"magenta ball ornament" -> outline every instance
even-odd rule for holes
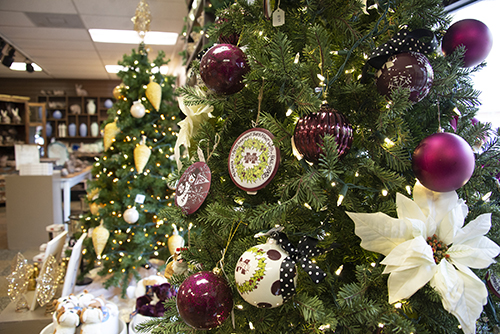
[[[433,82],[434,75],[433,70],[426,56],[416,52],[406,52],[392,55],[376,74],[376,84],[378,92],[382,95],[389,97],[394,89],[402,87],[410,89],[410,95],[409,99],[414,102],[418,102],[424,98],[429,92]]]
[[[298,152],[308,161],[314,163],[318,161],[323,150],[321,146],[324,135],[330,135],[334,137],[338,147],[337,148],[340,158],[347,153],[352,145],[353,137],[353,131],[349,122],[345,116],[339,113],[334,109],[325,104],[321,106],[319,111],[299,119],[295,128],[293,138],[294,144]]]
[[[240,48],[231,44],[216,44],[205,53],[202,58],[200,64],[200,75],[203,81],[208,88],[214,91],[218,94],[230,95],[238,92],[244,87],[243,78],[245,74],[250,70],[246,56]]]
[[[208,330],[219,326],[227,319],[231,312],[233,307],[233,298],[231,289],[225,279],[219,275],[209,271],[201,271],[190,276],[183,282],[179,288],[177,295],[176,302],[178,313],[185,323],[193,328],[201,330]]]
[[[414,151],[412,158],[412,167],[415,175],[422,185],[431,190],[438,192],[448,192],[458,189],[467,183],[473,173],[475,165],[475,161],[474,154],[470,145],[461,137],[454,133],[436,133],[422,140]]]
[[[456,48],[462,45],[465,47],[465,52],[463,60],[465,67],[471,67],[479,64],[486,59],[493,45],[493,37],[488,27],[481,21],[473,19],[466,19],[456,22],[449,27],[442,40],[442,50],[445,55],[453,53]]]

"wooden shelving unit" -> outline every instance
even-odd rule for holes
[[[96,136],[92,136],[91,127],[92,123],[97,123],[100,130],[102,124],[108,117],[107,112],[108,108],[104,105],[106,100],[114,101],[112,97],[108,96],[38,96],[38,102],[44,102],[47,106],[47,122],[52,129],[52,133],[46,138],[49,143],[52,138],[67,142],[91,142],[102,138],[101,131]],[[89,115],[87,107],[89,100],[93,100],[96,106],[95,113]],[[66,135],[60,135],[57,128],[63,123],[66,127]],[[69,126],[74,123],[76,127],[76,134],[70,137],[69,130]],[[80,124],[85,124],[87,128],[87,132],[84,137],[80,131]],[[53,117],[56,110],[62,114],[60,118]]]

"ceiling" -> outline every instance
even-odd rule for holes
[[[31,73],[24,71],[13,71],[0,63],[0,78],[72,79],[117,79],[116,74],[106,73],[105,65],[115,65],[122,59],[124,54],[130,54],[133,48],[137,48],[136,44],[120,44],[94,43],[87,29],[122,29],[133,30],[134,25],[131,19],[135,14],[139,0],[0,0],[0,36],[9,44],[18,50],[15,55],[15,61],[25,62],[25,56],[40,66],[44,71]],[[181,71],[182,60],[178,53],[184,48],[184,41],[180,38],[184,23],[184,18],[187,14],[186,0],[149,0],[148,2],[152,17],[150,31],[175,32],[179,34],[176,45],[170,46],[150,45],[149,59],[154,59],[159,50],[163,50],[170,61],[168,74],[176,74]],[[8,49],[6,46],[2,52],[7,53]]]

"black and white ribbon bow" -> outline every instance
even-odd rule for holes
[[[369,57],[368,63],[379,70],[391,56],[395,54],[412,51],[425,54],[432,53],[437,48],[438,44],[437,40],[433,32],[427,29],[417,29],[410,32],[406,29],[401,29],[394,37],[384,44],[375,49]],[[420,40],[425,37],[431,40],[427,42]]]
[[[296,263],[300,263],[302,269],[306,271],[311,278],[315,283],[319,283],[326,277],[326,273],[309,259],[310,258],[321,254],[327,250],[315,248],[319,240],[304,235],[299,242],[297,249],[292,245],[285,234],[281,232],[274,232],[270,235],[273,239],[277,240],[278,244],[289,254],[281,264],[280,273],[281,292],[284,301],[292,297],[295,293],[294,277],[296,276],[295,267]]]

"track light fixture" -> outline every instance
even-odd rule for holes
[[[2,64],[10,68],[14,60],[15,49],[11,47],[7,55],[4,56],[2,60]]]
[[[26,70],[28,73],[32,73],[34,72],[34,68],[31,62],[27,62],[26,65]]]

